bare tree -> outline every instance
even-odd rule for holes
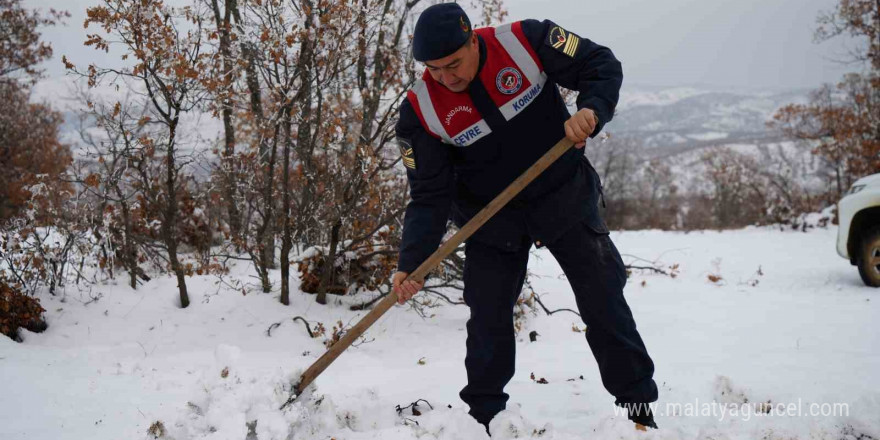
[[[840,0],[835,9],[819,15],[814,41],[821,42],[843,35],[853,37],[857,46],[842,63],[861,65],[863,72],[846,74],[836,88],[826,85],[812,93],[808,104],[785,106],[776,113],[770,125],[789,137],[811,147],[814,154],[823,160],[829,173],[827,178],[834,186],[833,194],[826,200],[832,203],[838,201],[854,180],[864,175],[880,171],[880,2],[873,0]]]
[[[90,34],[85,44],[99,50],[108,51],[111,44],[119,45],[125,52],[125,59],[133,58],[133,66],[118,69],[91,65],[85,73],[91,86],[96,86],[102,81],[117,82],[130,79],[138,92],[138,96],[150,110],[150,118],[162,128],[139,140],[144,144],[144,154],[138,156],[132,165],[139,177],[139,190],[146,203],[155,208],[161,222],[160,229],[161,240],[172,271],[177,278],[181,308],[189,305],[186,282],[187,270],[178,257],[180,208],[181,197],[187,183],[187,177],[183,172],[188,163],[180,152],[179,138],[182,115],[194,110],[203,99],[198,77],[208,61],[202,51],[202,18],[189,8],[179,9],[172,8],[157,0],[134,2],[119,0],[104,0],[102,5],[88,8],[86,24],[99,26],[110,39],[98,34]],[[79,72],[74,65],[67,61],[69,69]]]

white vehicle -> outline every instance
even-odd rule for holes
[[[857,265],[862,279],[867,286],[880,287],[880,174],[873,174],[857,180],[843,198],[838,202],[839,226],[837,244],[837,251],[839,255],[850,260],[853,265]]]

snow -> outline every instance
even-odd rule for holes
[[[175,280],[161,276],[135,292],[122,284],[100,286],[88,293],[69,289],[65,296],[42,296],[50,328],[42,334],[24,333],[24,344],[0,336],[0,376],[4,377],[0,413],[0,439],[148,439],[147,428],[160,420],[169,439],[487,439],[484,428],[471,419],[456,394],[465,383],[464,354],[466,307],[447,305],[430,309],[424,319],[405,306],[396,306],[367,332],[365,342],[346,351],[292,406],[280,411],[300,373],[323,353],[326,336],[310,339],[297,315],[330,329],[337,320],[352,326],[364,313],[349,311],[347,305],[368,298],[333,297],[329,307],[316,304],[312,295],[292,291],[290,307],[279,305],[276,293],[241,292],[206,276],[190,278],[191,307],[179,309]],[[677,264],[676,278],[635,270],[627,285],[626,296],[655,365],[660,397],[656,411],[660,430],[638,433],[613,405],[613,398],[603,389],[594,360],[584,338],[582,321],[568,312],[530,317],[518,337],[517,372],[506,391],[512,395],[507,409],[492,421],[493,439],[533,438],[538,439],[831,439],[880,438],[880,298],[877,290],[863,286],[854,267],[834,253],[836,227],[803,233],[767,228],[683,233],[654,231],[615,232],[611,235],[627,262],[650,261],[667,271]],[[535,251],[530,265],[535,288],[549,308],[575,308],[572,294],[557,264],[546,250]],[[810,408],[845,404],[849,415],[809,415]],[[251,275],[246,267],[236,267],[228,277],[247,282]],[[395,406],[405,407],[420,399],[417,416],[408,408],[398,415]],[[534,329],[541,336],[532,344],[527,336]],[[531,373],[549,383],[541,385],[530,378]],[[721,277],[716,284],[707,279],[709,274]],[[794,411],[778,414],[777,405]]]
[[[724,139],[730,135],[728,133],[720,132],[707,132],[705,133],[697,133],[688,135],[687,137],[695,140],[704,141],[708,141]]]
[[[624,86],[621,91],[617,109],[622,110],[638,106],[659,106],[670,105],[685,99],[703,94],[708,92],[690,87],[678,87],[655,91],[650,91]]]

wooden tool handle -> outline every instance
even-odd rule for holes
[[[432,270],[436,267],[463,242],[467,239],[532,181],[536,178],[572,146],[573,142],[564,138],[525,171],[501,193],[487,205],[455,234],[441,246],[413,272],[406,279],[421,281]],[[369,313],[350,329],[304,372],[295,390],[297,396],[309,385],[345,350],[377,320],[389,310],[397,300],[397,296],[393,293],[388,293]]]

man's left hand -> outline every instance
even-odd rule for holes
[[[598,122],[598,118],[593,110],[586,108],[579,110],[566,121],[564,125],[567,138],[575,143],[575,148],[583,148],[587,139],[593,132]]]

